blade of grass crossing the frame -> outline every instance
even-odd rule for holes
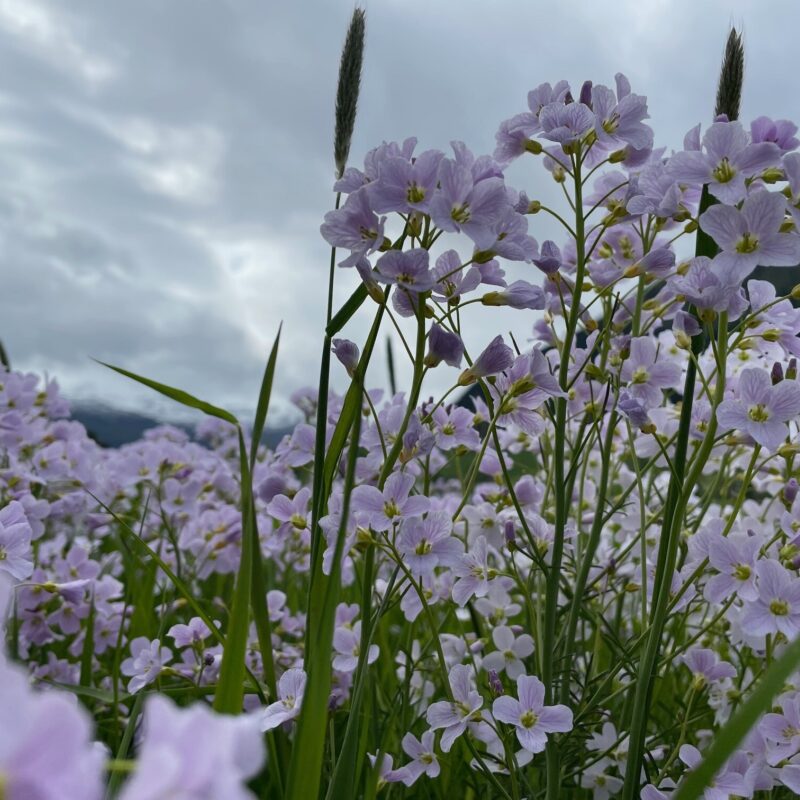
[[[144,699],[144,693],[140,692],[136,696],[132,706],[126,727],[116,755],[116,760],[124,760],[128,755]],[[120,771],[112,771],[109,780],[106,793],[106,800],[111,800],[117,793],[124,776]]]
[[[354,419],[360,415],[363,382],[379,331],[385,306],[380,306],[377,313],[363,350],[355,375],[346,395],[340,415],[324,458],[321,482],[319,488],[319,501],[318,512],[321,517],[331,488],[334,475],[346,443],[348,430],[354,423]],[[307,637],[307,655],[312,651],[316,641],[315,628],[322,606],[325,589],[322,571],[322,548],[312,546],[313,558],[310,567],[310,574]],[[312,540],[322,534],[315,528],[312,533]]]
[[[721,730],[717,732],[700,765],[688,774],[673,796],[673,800],[693,800],[702,796],[706,788],[753,727],[761,715],[770,710],[773,698],[782,692],[788,679],[800,666],[800,638],[796,638],[766,670],[755,688]]]
[[[357,414],[354,419],[343,494],[340,524],[329,577],[324,586],[324,601],[319,612],[319,620],[314,641],[314,647],[306,664],[308,676],[290,764],[286,799],[291,800],[305,800],[318,797],[319,793],[327,729],[328,704],[330,695],[332,642],[335,623],[335,611],[339,597],[342,558],[348,523],[350,497],[355,478],[355,469],[358,455],[361,421],[361,415]]]
[[[272,630],[266,598],[267,589],[264,578],[255,505],[252,492],[252,472],[248,465],[246,448],[241,428],[239,432],[240,463],[242,486],[242,522],[243,538],[251,541],[252,566],[250,603],[262,658],[262,667],[270,698],[274,700],[277,695],[277,684],[272,649]],[[270,777],[274,777],[279,795],[283,795],[283,766],[285,754],[282,740],[279,732],[271,731],[266,736],[271,764],[275,765]],[[259,438],[253,437],[252,452],[256,452]],[[266,405],[263,418],[266,419]],[[251,465],[255,461],[251,457]],[[273,354],[277,351],[273,347]],[[262,397],[264,393],[262,385]]]
[[[239,424],[237,418],[232,414],[224,409],[214,406],[183,391],[135,374],[126,370],[100,361],[96,362],[120,374],[148,387],[169,398],[185,406],[199,410],[208,415],[222,419],[236,426]]]
[[[94,633],[95,611],[95,603],[94,590],[91,594],[89,613],[87,619],[86,632],[82,650],[80,674],[79,682],[82,687],[90,687],[92,674],[92,661],[94,653]]]
[[[232,605],[228,621],[226,645],[223,651],[218,684],[213,706],[215,710],[222,713],[239,714],[242,710],[247,643],[250,619],[254,540],[253,534],[245,529],[250,512],[251,496],[249,470],[242,475],[241,498],[244,524],[242,533],[240,562],[235,584]],[[240,427],[238,432],[240,444],[242,468],[246,469],[243,434]]]
[[[314,576],[317,575],[318,552],[322,542],[322,532],[317,525],[324,505],[322,486],[325,458],[325,447],[327,427],[327,409],[331,348],[331,338],[326,335],[323,342],[323,350],[321,360],[315,432],[315,442],[313,468],[310,567],[311,581],[309,587],[309,598],[313,591]],[[306,625],[304,653],[309,654],[312,646],[311,638],[311,625]]]
[[[282,326],[281,322],[267,362],[259,394],[251,441],[250,468],[251,474],[256,461],[258,449],[265,426],[269,406]]]
[[[343,328],[365,301],[368,294],[366,286],[362,283],[334,316],[326,328],[326,333],[329,337],[333,337],[337,333]]]

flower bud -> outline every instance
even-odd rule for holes
[[[516,541],[515,526],[513,520],[505,520],[504,527],[504,538],[506,543],[509,547],[509,549],[513,549]]]
[[[428,337],[428,350],[423,363],[430,368],[435,367],[443,361],[453,367],[459,367],[463,357],[464,347],[462,340],[456,333],[448,332],[439,325],[434,323],[431,327]]]
[[[510,367],[514,359],[513,351],[503,341],[503,337],[498,334],[478,357],[471,367],[463,371],[458,380],[458,385],[467,386],[479,379],[496,374]]]
[[[337,338],[332,340],[332,350],[337,359],[342,363],[350,377],[353,378],[359,362],[360,351],[357,345],[350,340]]]
[[[771,167],[763,171],[761,178],[765,183],[772,184],[784,180],[784,174],[782,170],[776,167]]]
[[[534,155],[539,155],[543,151],[543,147],[539,141],[529,139],[525,141],[524,149],[528,152]]]
[[[504,688],[496,670],[489,670],[488,675],[488,682],[489,688],[492,694],[498,696],[504,694]]]

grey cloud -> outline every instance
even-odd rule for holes
[[[92,354],[243,410],[253,407],[262,363],[281,318],[285,322],[279,366],[278,407],[285,413],[291,391],[316,381],[329,254],[317,230],[331,204],[333,103],[339,53],[353,1],[294,3],[194,0],[61,4],[51,0],[6,0],[0,11],[0,332],[18,366],[56,374],[70,396],[164,410],[158,400],[92,364]],[[677,148],[689,126],[710,118],[719,60],[729,22],[744,23],[748,58],[743,117],[765,114],[800,119],[800,101],[784,62],[793,50],[800,13],[792,0],[696,3],[683,0],[615,3],[443,2],[386,0],[368,3],[365,71],[351,164],[381,140],[417,135],[422,146],[447,149],[450,139],[462,139],[477,152],[491,151],[498,121],[524,109],[528,89],[545,80],[612,82],[615,71],[626,72],[636,91],[649,96],[653,126],[661,143]],[[511,330],[522,344],[533,322],[528,314],[477,309],[466,335],[469,350],[478,351],[495,332]],[[515,165],[508,179],[529,194],[558,202],[558,192],[541,167],[530,160]],[[368,305],[344,334],[361,342],[371,321]],[[555,225],[540,215],[531,221],[536,238],[560,238]],[[352,273],[338,270],[336,299],[343,301],[355,285]],[[443,389],[454,374],[437,369],[430,390]],[[400,346],[395,344],[401,382],[410,374]],[[378,361],[370,379],[385,386],[385,367]],[[527,268],[513,266],[510,277],[524,277]],[[337,370],[334,385],[344,386],[343,371]]]

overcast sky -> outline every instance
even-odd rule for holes
[[[290,391],[316,382],[329,252],[317,229],[332,201],[332,111],[340,49],[353,6],[352,0],[213,0],[85,0],[73,3],[38,0],[0,0],[0,334],[15,367],[55,375],[69,398],[165,413],[163,402],[90,361],[90,356],[121,365],[242,412],[253,407],[265,358],[280,321],[284,322],[275,409],[285,415]],[[800,14],[798,0],[638,0],[550,2],[535,0],[375,0],[367,3],[367,42],[362,92],[350,163],[360,166],[365,152],[382,141],[416,135],[422,148],[448,149],[450,140],[462,139],[476,152],[492,152],[498,122],[525,109],[527,90],[546,80],[612,84],[616,71],[627,73],[635,92],[648,95],[656,142],[677,149],[687,128],[710,118],[722,50],[730,23],[744,26],[747,60],[742,120],[762,115],[800,120],[800,98],[795,67]],[[524,341],[530,333],[533,312],[478,312],[465,338],[476,351],[495,333],[511,330]],[[552,197],[551,180],[531,158],[508,175],[511,183],[534,197]],[[344,334],[361,343],[371,315],[366,307]],[[344,299],[355,286],[353,272],[338,271],[338,299]],[[529,231],[540,241],[557,233],[537,216]],[[509,278],[531,277],[535,268],[514,265]],[[451,373],[434,374],[430,390],[447,386]],[[370,382],[385,384],[384,364],[376,363]],[[408,371],[395,347],[401,379]],[[336,387],[344,386],[343,370],[336,370]]]

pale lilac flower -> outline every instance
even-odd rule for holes
[[[482,716],[483,699],[475,689],[472,669],[468,665],[457,664],[449,671],[449,680],[454,701],[439,701],[431,704],[427,709],[426,718],[433,731],[443,729],[440,745],[443,752],[448,753],[456,739],[469,729],[476,733],[476,728],[486,725]]]
[[[131,677],[127,687],[129,693],[133,694],[139,691],[145,686],[156,680],[161,673],[163,668],[172,661],[172,653],[169,648],[161,646],[160,640],[156,639],[151,641],[144,637],[137,637],[131,641],[130,648],[132,656],[123,661],[120,668],[123,675]]]
[[[480,437],[474,426],[473,414],[468,410],[458,405],[447,409],[440,406],[433,414],[432,418],[436,444],[444,452],[460,446],[465,447],[470,450],[477,450],[480,444]]]
[[[595,130],[599,141],[608,149],[629,145],[638,150],[652,147],[653,139],[653,130],[641,121],[648,118],[646,98],[635,94],[628,94],[617,101],[615,93],[604,85],[593,86],[591,93],[591,108],[596,118]]]
[[[752,120],[750,127],[752,143],[771,142],[777,145],[784,154],[795,149],[800,145],[800,141],[795,136],[798,130],[798,126],[788,120],[772,120],[764,115]]]
[[[277,727],[283,723],[294,719],[299,716],[301,710],[307,676],[303,669],[293,668],[285,671],[281,676],[278,683],[278,693],[279,699],[268,706],[264,709],[261,720],[261,730],[266,731]]]
[[[648,414],[648,408],[642,400],[634,396],[627,390],[622,390],[619,395],[617,406],[618,410],[635,426],[641,429],[648,428],[654,425]]]
[[[436,567],[454,565],[463,551],[463,545],[451,535],[453,526],[450,514],[445,511],[430,511],[424,519],[417,517],[403,520],[397,542],[397,546],[410,572],[417,577],[431,574]]]
[[[359,358],[360,352],[358,346],[350,340],[339,338],[334,338],[331,343],[333,352],[336,357],[345,368],[349,376],[353,377],[359,362]]]
[[[430,214],[436,226],[443,230],[451,232],[462,231],[474,241],[480,240],[484,241],[490,234],[490,226],[498,220],[509,205],[503,181],[495,176],[479,180],[475,179],[471,170],[449,159],[445,159],[440,163],[439,174],[440,188],[435,192],[430,209]]]
[[[685,297],[687,301],[700,310],[727,311],[731,319],[737,319],[748,305],[739,281],[728,283],[718,273],[712,260],[705,255],[691,259],[685,274],[672,276],[670,284],[675,291]]]
[[[309,522],[309,506],[311,495],[309,487],[303,487],[291,498],[282,494],[276,495],[267,505],[267,512],[272,518],[281,523],[287,530],[292,528],[299,531],[307,529]]]
[[[447,331],[434,322],[431,326],[428,336],[428,349],[424,361],[425,365],[432,368],[437,366],[443,361],[450,366],[455,367],[460,366],[464,352],[464,345],[459,334]]]
[[[487,293],[482,298],[482,304],[489,306],[507,306],[517,309],[543,309],[545,305],[545,296],[542,287],[535,285],[523,280],[514,282],[504,289]]]
[[[758,729],[768,742],[767,760],[770,765],[776,765],[782,761],[791,758],[800,751],[800,695],[796,694],[782,698],[781,705],[782,713],[766,713],[758,723]]]
[[[390,157],[383,160],[379,168],[378,179],[370,184],[368,190],[373,210],[378,213],[395,212],[407,213],[413,211],[427,212],[436,186],[439,166],[444,154],[437,150],[429,150],[421,153],[411,161],[402,157]]]
[[[459,385],[465,386],[474,383],[477,379],[493,375],[506,369],[512,364],[514,357],[513,351],[504,342],[502,336],[498,335],[489,344],[468,369],[464,370],[458,380]]]
[[[391,755],[387,754],[383,754],[377,772],[376,790],[380,790],[388,782],[392,782],[393,768],[393,759]],[[371,766],[374,770],[378,761],[378,754],[374,754],[368,753],[367,756]]]
[[[662,390],[674,387],[680,379],[681,370],[679,366],[662,355],[658,357],[655,340],[648,335],[631,339],[629,356],[622,365],[621,379],[628,382],[628,391],[630,395],[642,401],[647,407],[652,408],[660,405],[663,399]]]
[[[494,152],[494,159],[506,165],[525,152],[537,153],[541,152],[541,144],[531,138],[540,128],[537,117],[529,112],[523,112],[503,121],[495,135],[496,145]]]
[[[675,178],[667,170],[665,165],[660,161],[646,165],[639,174],[635,193],[627,200],[626,209],[629,214],[638,215],[648,214],[661,219],[670,219],[682,212],[686,214],[686,209],[682,207],[682,190]]]
[[[742,370],[734,397],[724,400],[717,409],[717,421],[723,431],[733,429],[746,434],[763,446],[771,450],[776,450],[784,441],[788,433],[787,422],[800,414],[800,384],[791,380],[784,380],[773,387],[769,371],[758,368],[747,368]]]
[[[542,245],[540,253],[538,257],[533,259],[533,263],[543,272],[548,275],[552,275],[558,271],[562,264],[562,256],[559,248],[552,240],[545,240]]]
[[[382,247],[384,242],[384,217],[379,218],[371,208],[367,192],[363,189],[350,194],[342,207],[327,213],[323,224],[320,229],[322,236],[331,246],[344,248],[351,251],[351,255],[340,263],[344,266],[352,266],[362,257]]]
[[[92,729],[89,715],[76,701],[76,697],[53,690],[39,693],[33,690],[24,671],[6,662],[0,653],[0,782],[2,797],[12,800],[100,800],[103,796],[105,753],[92,740]]]
[[[706,800],[729,800],[730,796],[752,797],[753,787],[752,777],[745,768],[749,761],[744,753],[740,754],[744,757],[739,759],[739,753],[735,753],[721,770],[715,775],[711,786],[705,789],[703,795]],[[697,768],[702,760],[702,755],[698,749],[691,745],[683,744],[679,751],[679,759],[691,769]]]
[[[746,196],[746,179],[762,173],[765,169],[779,165],[781,152],[775,143],[765,142],[750,144],[746,133],[739,122],[713,122],[703,137],[704,152],[693,150],[676,153],[668,162],[667,171],[676,181],[698,184],[708,184],[710,192],[723,203],[734,204]]]
[[[167,631],[167,635],[173,639],[177,648],[191,647],[202,647],[205,641],[211,634],[211,630],[205,622],[199,617],[193,617],[188,624],[178,624],[174,625]]]
[[[0,571],[5,571],[18,581],[28,578],[33,570],[32,550],[31,546],[32,530],[27,518],[22,503],[13,500],[0,510]]]
[[[380,257],[376,265],[377,274],[382,280],[391,285],[395,284],[413,293],[425,292],[433,286],[434,278],[428,267],[429,253],[423,248],[416,248],[406,251],[390,250]]]
[[[494,628],[492,632],[492,637],[496,650],[484,657],[482,667],[487,670],[492,670],[498,673],[505,671],[509,678],[515,679],[524,673],[525,669],[522,659],[529,657],[534,652],[534,643],[532,637],[528,634],[522,634],[516,638],[510,627],[502,625]]]
[[[430,501],[426,496],[410,494],[415,482],[414,476],[407,472],[395,471],[387,479],[382,492],[375,486],[363,484],[353,490],[351,500],[353,512],[361,512],[371,528],[377,532],[388,531],[396,524],[409,517],[421,516],[430,509]]]
[[[712,237],[722,252],[714,258],[713,265],[723,281],[729,284],[740,283],[758,266],[796,266],[800,260],[800,237],[797,233],[781,232],[786,210],[786,198],[782,195],[765,191],[756,191],[748,197],[740,210],[732,206],[718,204],[710,207],[700,216],[700,225],[703,231]]]
[[[333,646],[337,654],[333,659],[333,668],[342,672],[352,672],[357,668],[360,652],[361,626],[360,620],[352,628],[340,627],[334,631]],[[374,644],[369,646],[367,657],[367,665],[375,662],[379,655],[379,646]]]
[[[441,768],[435,752],[435,734],[433,730],[427,730],[419,739],[409,732],[404,736],[401,743],[404,751],[413,761],[386,775],[387,781],[400,781],[406,786],[412,786],[423,774],[435,779],[440,773]]]
[[[695,687],[700,690],[709,683],[714,683],[727,678],[732,678],[736,676],[736,669],[728,662],[720,660],[718,656],[714,651],[707,648],[692,648],[681,658],[693,674]]]
[[[759,636],[781,633],[791,640],[800,632],[800,582],[785,569],[779,562],[772,560],[765,560],[758,563],[756,569],[758,581],[758,599],[745,605],[741,621],[742,628],[748,635]]]
[[[622,787],[624,782],[618,777],[608,774],[608,770],[611,765],[604,759],[591,765],[582,773],[580,785],[584,788],[592,790],[592,794],[593,800],[608,800],[609,797],[616,796]]]
[[[246,787],[246,782],[258,772],[264,761],[264,745],[256,717],[247,715],[237,716],[215,714],[206,704],[198,702],[186,708],[180,708],[164,696],[154,695],[148,699],[144,714],[144,730],[135,771],[123,787],[119,800],[161,800],[167,797],[179,797],[183,800],[206,800],[210,798],[225,798],[229,800],[248,800],[255,797]]]
[[[627,761],[629,749],[629,735],[620,737],[615,726],[612,722],[604,722],[600,732],[593,733],[586,745],[587,750],[602,753],[607,752],[609,758],[617,764],[620,771],[624,772]]]
[[[573,720],[572,710],[561,704],[544,706],[545,687],[539,679],[533,676],[521,675],[517,678],[518,699],[508,696],[499,697],[494,702],[492,709],[494,717],[498,720],[514,726],[519,743],[526,750],[535,754],[544,750],[547,742],[547,734],[572,730]]]
[[[453,587],[452,593],[453,599],[459,606],[463,607],[471,597],[483,597],[488,594],[491,583],[496,577],[496,570],[489,566],[488,559],[488,544],[485,536],[479,536],[468,551],[453,568],[453,572],[458,578]]]
[[[476,260],[485,262],[496,256],[512,261],[521,261],[530,262],[538,253],[538,245],[535,239],[527,234],[528,224],[527,219],[509,206],[503,215],[496,221],[488,225],[486,230],[482,233],[473,237],[478,251],[475,255]]]
[[[497,262],[490,261],[485,264],[470,266],[465,273],[459,254],[454,250],[447,250],[437,258],[433,271],[435,282],[433,289],[433,296],[440,300],[454,304],[458,303],[461,297],[477,288],[482,283],[488,282],[483,277],[482,270],[489,264],[496,264]]]
[[[705,597],[712,602],[719,603],[734,595],[746,601],[753,601],[759,596],[755,585],[756,567],[760,546],[758,538],[754,536],[745,538],[730,536],[724,537],[718,533],[711,536],[708,545],[708,557],[710,565],[720,573],[710,578],[704,590]]]
[[[539,113],[539,119],[542,129],[542,136],[547,139],[558,143],[567,148],[582,140],[594,127],[596,118],[592,112],[584,103],[568,103],[555,102],[544,106]]]

